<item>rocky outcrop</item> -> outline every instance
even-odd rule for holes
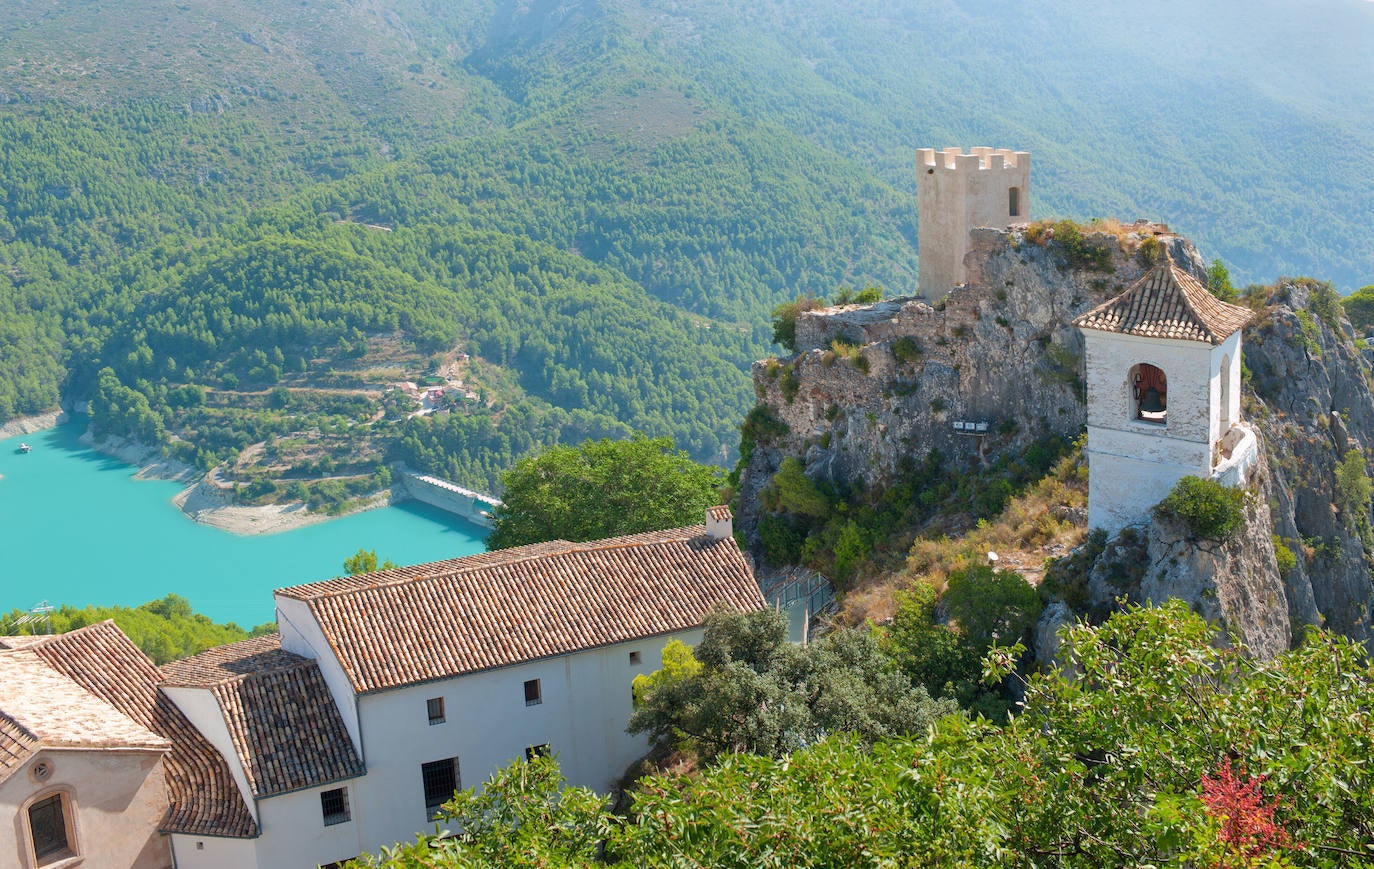
[[[801,314],[794,357],[756,362],[753,375],[761,410],[782,425],[764,425],[740,477],[737,525],[754,545],[760,494],[786,457],[797,457],[813,479],[882,486],[896,478],[903,462],[938,450],[952,464],[974,464],[1048,435],[1076,436],[1085,423],[1080,336],[1070,323],[1075,316],[1127,286],[1143,272],[1132,238],[1089,237],[1113,252],[1110,272],[1068,268],[1055,247],[1031,244],[1017,231],[977,230],[967,264],[975,278],[933,307],[913,297]],[[1167,516],[1122,533],[1086,568],[1090,609],[1100,613],[1122,599],[1141,602],[1180,596],[1259,655],[1277,654],[1299,638],[1303,625],[1323,625],[1368,643],[1374,635],[1374,519],[1368,498],[1350,496],[1351,464],[1368,473],[1374,426],[1370,368],[1331,290],[1309,281],[1278,284],[1245,334],[1245,414],[1260,435],[1261,460],[1244,471],[1243,487],[1250,491],[1243,529],[1224,541],[1196,540]],[[1161,235],[1174,261],[1205,280],[1203,262],[1185,239]],[[1065,613],[1055,607],[1056,618],[1041,631],[1045,646]],[[1346,484],[1338,485],[1338,469],[1344,459]],[[1158,227],[1142,226],[1140,235],[1163,232]]]
[[[1245,357],[1254,396],[1245,411],[1265,434],[1265,454],[1273,477],[1270,498],[1274,532],[1296,556],[1296,563],[1283,577],[1288,616],[1294,625],[1321,624],[1367,643],[1373,636],[1370,611],[1374,610],[1374,585],[1371,581],[1370,505],[1342,503],[1336,480],[1336,467],[1351,450],[1361,451],[1366,471],[1374,434],[1374,396],[1370,390],[1370,367],[1352,341],[1351,329],[1332,305],[1333,291],[1318,284],[1300,281],[1280,284],[1270,297],[1268,314],[1246,333]]]
[[[1222,628],[1222,639],[1233,638],[1253,653],[1266,659],[1290,648],[1292,637],[1284,583],[1278,569],[1272,538],[1273,520],[1269,506],[1273,493],[1267,465],[1262,458],[1241,485],[1247,491],[1242,526],[1221,540],[1197,539],[1178,518],[1158,513],[1148,525],[1129,527],[1110,542],[1089,570],[1088,588],[1091,604],[1100,613],[1123,601],[1131,603],[1159,603],[1170,598],[1183,599],[1197,613]]]
[[[953,463],[976,463],[1052,434],[1075,437],[1085,425],[1080,334],[1071,324],[1074,317],[1125,288],[1145,271],[1135,252],[1139,238],[1165,232],[1164,228],[1143,223],[1123,239],[1107,233],[1088,234],[1086,242],[1112,252],[1111,268],[1106,271],[1070,268],[1057,246],[1030,243],[1020,231],[975,230],[966,264],[974,278],[934,306],[910,297],[803,313],[797,320],[797,353],[789,359],[756,362],[752,374],[760,405],[788,429],[755,447],[741,475],[737,524],[746,535],[753,535],[758,519],[758,494],[789,455],[803,460],[809,477],[845,484],[883,485],[895,478],[904,459],[921,459],[935,449]],[[1163,235],[1174,261],[1204,276],[1202,259],[1185,239]]]

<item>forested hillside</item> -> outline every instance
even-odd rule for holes
[[[400,458],[485,489],[513,459],[541,444],[640,431],[671,436],[697,459],[729,462],[751,396],[745,367],[768,350],[767,314],[780,300],[872,284],[909,292],[917,269],[911,154],[915,147],[984,143],[1034,152],[1034,213],[1165,218],[1246,279],[1306,271],[1353,289],[1374,276],[1374,253],[1363,241],[1374,211],[1371,119],[1373,5],[1327,0],[1293,23],[1280,4],[1211,3],[1206,15],[1174,3],[1110,19],[1079,1],[1007,13],[981,1],[831,6],[808,0],[775,0],[745,7],[632,0],[566,4],[397,0],[369,4],[115,0],[94,7],[30,0],[0,7],[0,419],[94,397],[98,430],[152,439],[270,500],[314,478],[356,488],[378,482],[383,460]],[[423,418],[389,384],[439,375],[469,396]]]

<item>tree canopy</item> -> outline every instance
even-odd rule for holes
[[[695,774],[647,776],[632,787],[629,815],[620,817],[588,790],[559,791],[553,761],[520,762],[487,782],[480,802],[467,793],[449,806],[455,828],[473,832],[444,842],[426,836],[366,864],[398,867],[492,865],[785,867],[934,866],[1216,866],[1363,866],[1374,858],[1374,699],[1374,672],[1361,646],[1330,633],[1313,631],[1298,648],[1265,662],[1234,646],[1218,647],[1216,630],[1176,600],[1157,608],[1132,608],[1098,625],[1067,628],[1063,650],[1072,667],[1032,675],[1026,682],[1023,712],[1003,727],[950,714],[921,736],[864,742],[840,734],[778,757],[731,752]],[[1003,676],[1015,655],[997,652],[987,663],[991,676]]]
[[[498,549],[556,539],[583,541],[703,523],[705,508],[717,504],[723,477],[722,469],[696,463],[667,438],[651,438],[638,433],[627,440],[600,439],[574,446],[556,446],[521,460],[503,475],[503,503],[494,513],[494,528],[487,542],[490,549]]]
[[[769,608],[747,614],[719,607],[706,616],[704,638],[693,654],[696,667],[684,660],[681,648],[665,649],[662,670],[636,682],[636,706],[627,730],[691,749],[708,758],[722,753],[745,751],[774,758],[818,742],[832,734],[845,733],[864,740],[921,732],[936,718],[957,710],[953,701],[933,702],[923,688],[916,687],[883,656],[874,638],[865,631],[840,630],[806,646],[787,642],[787,624],[782,613]]]

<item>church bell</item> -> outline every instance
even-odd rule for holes
[[[1139,409],[1142,413],[1157,413],[1164,412],[1166,408],[1163,398],[1158,389],[1151,387],[1145,392],[1140,404]]]

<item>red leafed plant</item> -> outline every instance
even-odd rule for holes
[[[1203,773],[1201,777],[1202,797],[1206,813],[1221,822],[1220,839],[1235,854],[1247,861],[1284,849],[1296,847],[1288,833],[1274,821],[1274,814],[1279,804],[1277,796],[1266,803],[1262,790],[1264,776],[1247,776],[1242,768],[1238,774],[1232,770],[1231,762],[1228,757],[1218,764],[1215,775]]]

